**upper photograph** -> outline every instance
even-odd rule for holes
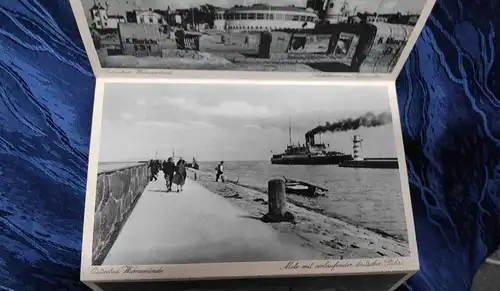
[[[91,36],[101,67],[107,69],[144,69],[297,72],[387,74],[392,72],[412,34],[417,32],[416,26],[427,0],[204,0],[81,0],[84,17],[80,8],[75,10],[75,15],[81,30],[87,27]]]

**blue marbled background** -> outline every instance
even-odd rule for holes
[[[483,259],[500,244],[500,75],[500,65],[495,59],[500,50],[494,34],[500,33],[500,4],[495,1],[439,0],[397,83],[422,270],[409,280],[400,290],[460,291],[469,289],[474,275]],[[0,290],[76,290],[85,288],[79,283],[80,247],[88,150],[93,99],[94,80],[69,4],[67,0],[5,0],[0,2],[0,169]]]

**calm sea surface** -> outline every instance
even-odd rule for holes
[[[311,198],[295,195],[289,195],[289,200],[298,202],[306,206],[331,217],[341,218],[345,221],[368,228],[384,232],[398,238],[406,239],[407,235],[399,171],[395,169],[365,169],[343,168],[333,165],[320,166],[298,165],[273,165],[268,161],[234,162],[225,162],[225,174],[228,179],[233,180],[239,179],[239,184],[258,188],[267,191],[267,182],[271,179],[284,177],[308,182],[317,185],[323,186],[329,190],[326,196]],[[200,162],[200,170],[215,172],[216,162]]]

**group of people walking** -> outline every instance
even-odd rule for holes
[[[150,181],[157,180],[157,176],[160,170],[164,173],[164,177],[166,181],[167,192],[172,192],[172,186],[174,183],[177,187],[177,192],[183,191],[183,186],[185,182],[187,176],[186,163],[184,159],[180,158],[176,165],[174,162],[172,157],[170,157],[165,161],[161,162],[158,160],[150,160],[148,167],[150,170]]]
[[[167,192],[171,192],[173,183],[177,186],[177,192],[183,191],[183,186],[185,182],[187,176],[186,161],[181,157],[175,165],[172,157],[167,158],[169,159],[163,161],[151,159],[147,167],[150,169],[150,174],[149,181],[156,181],[158,178],[158,174],[161,170],[164,174],[164,177],[166,181]],[[215,168],[216,173],[215,182],[219,182],[219,180],[224,183],[225,182],[224,171],[224,163],[222,160]]]

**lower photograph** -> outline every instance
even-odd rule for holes
[[[146,290],[175,289],[249,290],[254,285],[260,290],[353,290],[380,291],[393,289],[419,268],[399,118],[394,87],[386,84],[361,85],[355,83],[315,86],[222,84],[181,84],[147,80],[126,82],[97,80],[90,154],[82,258],[82,280],[96,290],[133,290],[143,286]]]

